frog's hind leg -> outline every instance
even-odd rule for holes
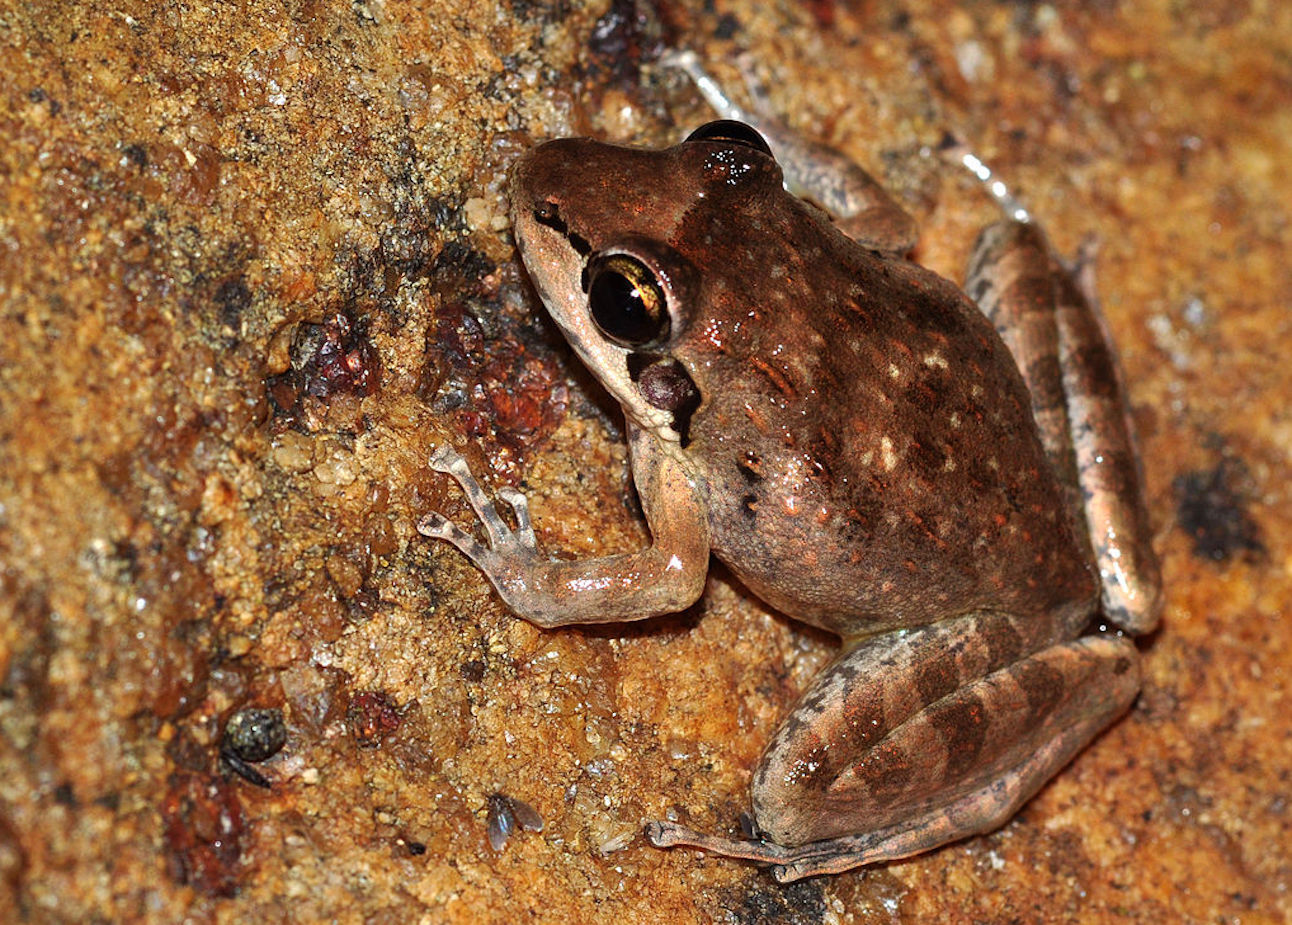
[[[1151,546],[1151,530],[1142,497],[1142,483],[1118,365],[1093,296],[1088,259],[1080,270],[1084,287],[1058,259],[1038,226],[1004,221],[985,230],[974,247],[965,288],[1003,337],[1031,393],[1033,410],[1049,459],[1067,493],[1070,509],[1082,524],[1101,576],[1103,612],[1115,624],[1137,635],[1155,627],[1161,604],[1159,567]]]
[[[1136,651],[1128,639],[1102,635],[1051,645],[1027,635],[1038,622],[989,613],[873,638],[846,654],[807,691],[770,743],[753,784],[755,817],[771,841],[741,841],[700,835],[671,823],[653,823],[647,834],[656,845],[692,845],[726,855],[773,863],[775,877],[782,882],[912,855],[1001,825],[1096,734],[1127,709],[1140,686]]]

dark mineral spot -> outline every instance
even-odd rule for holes
[[[213,299],[220,312],[221,320],[228,326],[237,330],[241,317],[252,304],[252,294],[243,276],[239,274],[222,281],[214,292]]]
[[[177,882],[189,885],[208,896],[229,897],[237,894],[241,870],[241,839],[245,825],[241,807],[230,785],[218,777],[180,772],[172,776],[161,806],[169,875]]]
[[[732,913],[731,920],[744,925],[769,922],[786,923],[790,925],[815,925],[823,920],[826,908],[823,890],[818,878],[811,878],[783,886],[767,882],[759,882],[751,889],[732,888],[723,892],[727,900],[722,904]]]
[[[360,747],[376,747],[385,736],[398,728],[402,719],[394,702],[383,692],[361,692],[352,699],[346,713],[346,721],[352,735]]]
[[[362,396],[372,395],[379,386],[381,367],[376,347],[369,338],[367,319],[353,317],[347,311],[339,311],[323,324],[303,323],[296,328],[291,345],[291,369],[265,380],[267,391],[279,415],[303,425],[307,431],[311,416],[307,407],[311,402],[326,404],[338,393],[352,393]]]
[[[1252,560],[1262,558],[1266,551],[1257,525],[1247,513],[1245,492],[1241,486],[1246,478],[1246,468],[1241,462],[1231,458],[1224,458],[1213,469],[1188,472],[1176,477],[1173,482],[1177,520],[1181,528],[1192,538],[1194,556],[1216,562],[1227,561],[1237,555]]]

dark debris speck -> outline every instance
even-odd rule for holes
[[[231,716],[225,727],[220,746],[220,757],[223,765],[253,785],[267,789],[271,788],[271,782],[263,773],[252,767],[252,763],[264,761],[278,753],[286,743],[287,731],[281,710],[269,708],[250,708],[239,711]]]
[[[287,732],[282,710],[273,708],[247,708],[234,713],[226,724],[221,746],[245,761],[258,762],[266,760],[282,749],[286,742]]]

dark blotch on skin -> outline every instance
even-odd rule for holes
[[[1023,642],[1017,630],[1006,619],[994,620],[989,624],[984,621],[979,627],[980,637],[988,648],[990,665],[994,668],[999,668],[1016,662],[1023,652]]]
[[[904,463],[922,480],[928,484],[935,484],[944,474],[947,454],[931,432],[922,431],[914,434],[904,456]]]
[[[1023,725],[1030,729],[1039,728],[1046,718],[1054,714],[1068,689],[1063,674],[1040,660],[1030,659],[1018,663],[1011,672],[1013,678],[1027,698],[1029,715]]]
[[[944,774],[944,782],[955,782],[963,779],[976,767],[985,739],[986,725],[991,719],[981,698],[965,693],[950,698],[946,701],[928,709],[928,721],[937,730],[948,748],[948,756]]]
[[[894,743],[882,743],[866,753],[855,769],[859,777],[868,780],[868,790],[871,800],[878,805],[882,805],[909,799],[912,781],[917,779],[917,767],[916,762],[906,748]]]
[[[913,667],[914,683],[923,703],[932,704],[951,693],[959,686],[959,675],[953,658],[940,658],[917,663]]]
[[[580,235],[574,232],[567,233],[567,239],[571,245],[581,256],[586,257],[592,252],[592,247],[590,243]]]
[[[1114,356],[1104,343],[1088,343],[1075,350],[1066,367],[1080,373],[1081,390],[1091,397],[1110,402],[1119,402],[1119,374]]]

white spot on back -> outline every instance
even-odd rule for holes
[[[891,440],[888,436],[883,436],[880,442],[881,464],[886,471],[890,471],[894,469],[897,463],[897,458],[893,448],[893,444]]]

